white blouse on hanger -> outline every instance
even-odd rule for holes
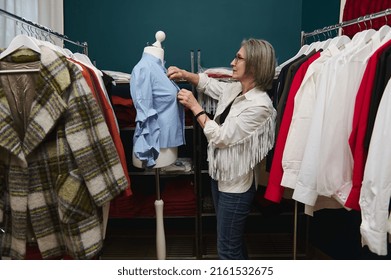
[[[383,94],[378,110],[369,148],[364,174],[359,203],[361,209],[362,221],[360,229],[362,238],[362,246],[367,245],[371,251],[379,255],[387,255],[388,234],[391,234],[391,222],[388,209],[389,208],[391,193],[391,146],[389,142],[391,135],[391,82],[389,81]]]

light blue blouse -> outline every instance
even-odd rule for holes
[[[133,152],[138,159],[143,162],[144,167],[151,168],[155,165],[161,148],[168,148],[177,147],[185,144],[184,109],[182,105],[177,101],[177,94],[180,88],[167,77],[165,68],[162,61],[158,58],[147,53],[143,53],[141,60],[136,64],[131,73],[130,92],[137,113],[136,118],[136,126],[133,141]]]

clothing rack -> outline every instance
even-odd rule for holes
[[[327,33],[333,30],[337,30],[337,29],[352,25],[361,23],[362,22],[371,21],[374,19],[382,17],[386,17],[391,14],[391,8],[382,11],[367,15],[359,17],[355,19],[350,20],[341,22],[337,24],[324,27],[307,33],[303,31],[301,33],[301,45],[302,47],[305,43],[306,38],[316,36],[320,34]],[[298,215],[298,203],[296,200],[294,204],[295,205],[294,214],[294,222],[293,243],[293,259],[297,259],[297,249]]]
[[[87,42],[83,42],[81,43],[77,41],[73,41],[68,38],[67,36],[54,31],[49,28],[33,22],[22,17],[16,15],[7,11],[0,9],[0,14],[4,15],[6,17],[21,23],[26,24],[36,29],[38,29],[56,37],[62,40],[82,48],[85,55],[88,55],[88,46]]]
[[[362,22],[370,21],[377,18],[384,17],[387,19],[387,15],[391,15],[391,8],[388,8],[388,9],[378,12],[360,17],[351,20],[338,23],[339,24],[332,25],[319,29],[307,33],[302,31],[301,34],[301,45],[304,45],[305,43],[306,38],[316,36],[320,34],[326,33],[331,31],[334,30],[348,26],[361,23]]]

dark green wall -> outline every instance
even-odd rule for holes
[[[202,63],[204,67],[228,66],[240,46],[242,39],[253,37],[266,39],[272,43],[275,48],[279,63],[294,55],[300,47],[300,32],[303,28],[302,21],[310,28],[317,18],[323,23],[323,19],[319,19],[319,15],[328,19],[332,18],[331,24],[337,23],[339,11],[339,0],[325,1],[323,5],[328,8],[326,16],[321,11],[318,16],[312,11],[308,12],[307,3],[315,1],[303,0],[193,0],[157,0],[139,1],[117,0],[108,1],[100,0],[64,0],[64,20],[65,26],[64,33],[73,40],[82,41],[87,41],[89,46],[89,56],[96,64],[99,69],[121,71],[130,73],[133,67],[140,59],[144,46],[155,41],[155,32],[162,29],[166,34],[166,39],[163,43],[165,51],[166,66],[175,65],[190,70],[190,50],[202,50]],[[338,2],[338,8],[334,10],[333,2]],[[316,16],[310,19],[307,13]],[[303,10],[306,16],[302,16]]]

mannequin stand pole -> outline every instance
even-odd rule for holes
[[[298,221],[298,203],[299,202],[295,201],[294,216],[294,223],[293,240],[293,259],[296,260],[297,258],[297,239]]]
[[[164,203],[160,196],[160,168],[156,168],[155,170],[156,192],[155,209],[156,213],[156,242],[157,258],[158,260],[162,260],[166,259],[166,248],[165,235],[163,217],[163,209]]]

